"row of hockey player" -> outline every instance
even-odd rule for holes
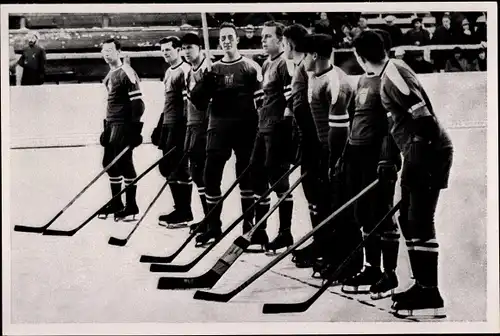
[[[168,37],[160,41],[161,50],[170,66],[165,75],[165,106],[152,137],[153,142],[164,153],[175,146],[175,153],[160,163],[160,173],[169,180],[175,208],[171,214],[159,216],[160,224],[177,227],[193,220],[191,208],[192,178],[197,186],[205,215],[212,214],[191,227],[198,228],[197,243],[205,244],[221,236],[221,182],[225,164],[234,150],[237,177],[250,165],[250,173],[243,176],[239,184],[242,211],[248,213],[243,223],[243,233],[248,232],[270,208],[270,198],[255,205],[254,213],[247,211],[262,194],[288,170],[290,164],[300,161],[302,171],[308,173],[302,183],[309,207],[311,224],[314,228],[339,206],[378,177],[380,182],[377,187],[315,236],[312,244],[294,253],[293,260],[298,268],[313,268],[313,276],[328,278],[392,206],[398,171],[402,169],[401,188],[402,201],[399,222],[408,249],[415,285],[405,292],[393,295],[398,285],[396,270],[400,238],[397,223],[392,219],[382,224],[338,279],[344,292],[355,294],[370,293],[374,300],[392,296],[397,316],[417,315],[443,317],[444,304],[438,289],[438,248],[434,227],[434,215],[440,190],[446,188],[452,157],[451,141],[438,122],[426,93],[413,72],[401,61],[389,60],[390,37],[382,31],[363,32],[354,42],[356,59],[365,71],[355,88],[351,87],[345,73],[331,63],[332,41],[328,35],[311,34],[301,25],[284,26],[276,22],[266,22],[262,32],[262,45],[268,56],[262,67],[239,54],[237,33],[233,24],[224,23],[220,28],[220,44],[225,56],[211,66],[200,51],[201,41],[197,35],[189,33],[181,38]],[[109,40],[103,47],[104,56],[111,68],[106,83],[109,91],[108,114],[104,132],[113,140],[120,128],[114,125],[127,125],[123,142],[103,141],[106,162],[125,145],[137,146],[140,142],[140,115],[132,104],[141,97],[137,77],[131,68],[119,62],[119,43]],[[274,241],[269,242],[265,223],[252,235],[252,242],[274,251],[294,244],[291,233],[293,200],[290,195],[279,207],[279,232]],[[112,193],[121,190],[121,175],[127,183],[136,175],[130,158],[118,166],[121,170],[109,173]],[[120,218],[125,214],[136,214],[135,189],[126,194],[127,205],[112,204],[104,211]],[[124,102],[125,120],[117,121],[111,102],[120,95]],[[289,188],[288,178],[274,189],[278,197]],[[190,162],[179,162],[187,151]],[[179,56],[182,49],[188,63]],[[121,82],[126,88],[114,89]]]

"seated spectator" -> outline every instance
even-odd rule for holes
[[[254,26],[249,24],[245,28],[244,33],[245,31],[245,35],[241,37],[238,45],[239,49],[260,49],[262,45],[261,43],[261,39],[257,36],[255,34],[255,30]]]
[[[434,68],[433,64],[429,62],[424,59],[423,51],[413,51],[407,62],[408,65],[412,68],[415,73],[432,73],[434,72]]]
[[[342,34],[341,37],[340,47],[343,48],[352,48],[353,38],[351,34],[352,28],[348,25],[343,25],[341,29]]]
[[[386,23],[380,28],[388,32],[391,38],[392,43],[393,47],[396,47],[402,45],[403,38],[403,34],[401,28],[394,24],[396,19],[395,16],[391,15],[387,15],[384,19]]]
[[[476,20],[476,24],[474,28],[474,30],[476,34],[477,39],[482,42],[486,42],[487,40],[486,18],[484,15],[483,15]]]
[[[479,44],[480,42],[475,33],[471,30],[469,21],[465,18],[462,22],[462,29],[461,33],[458,34],[456,41],[457,44]]]
[[[452,57],[446,62],[445,71],[446,72],[462,72],[469,71],[471,67],[470,66],[469,61],[463,56],[463,52],[461,48],[456,46],[453,50],[453,57]]]
[[[351,33],[354,39],[355,38],[362,32],[370,29],[367,24],[367,19],[363,17],[360,17],[358,21],[358,26],[354,28],[351,32]]]
[[[413,27],[412,29],[408,30],[404,38],[404,44],[407,45],[424,46],[430,44],[430,35],[429,31],[424,28],[422,24],[422,19],[418,17],[414,17],[411,22]]]
[[[314,29],[314,33],[319,34],[326,34],[331,36],[333,40],[334,46],[334,47],[338,48],[340,44],[340,37],[337,33],[330,21],[328,17],[327,13],[323,12],[321,13],[320,14],[320,18],[315,24]]]
[[[450,45],[455,43],[455,39],[453,30],[451,28],[451,20],[448,15],[444,15],[441,20],[442,24],[435,29],[431,42],[432,45]],[[450,58],[450,50],[431,50],[431,57],[434,61],[435,68],[439,71],[444,69],[447,59]]]
[[[485,48],[481,48],[478,53],[477,58],[475,58],[471,67],[471,71],[486,71],[487,69],[486,50]]]

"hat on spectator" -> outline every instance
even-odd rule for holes
[[[403,56],[405,54],[405,50],[403,49],[404,48],[398,47],[394,49],[394,55],[397,56]]]
[[[388,15],[383,19],[387,22],[394,22],[396,19],[397,18],[393,15]]]
[[[469,22],[467,18],[464,18],[462,22],[462,26],[465,25],[469,25]]]
[[[481,15],[481,16],[477,18],[476,23],[486,23],[486,17],[483,15]]]
[[[245,28],[245,32],[254,32],[255,30],[254,26],[250,24],[248,24]]]
[[[422,18],[415,16],[413,16],[411,20],[411,22],[412,26],[415,22],[419,22],[422,23]]]

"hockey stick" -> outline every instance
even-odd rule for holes
[[[273,267],[299,246],[311,237],[314,233],[327,224],[335,217],[351,205],[375,186],[379,182],[376,180],[335,211],[309,232],[285,251],[280,254],[264,267],[246,280],[236,288],[226,293],[217,293],[198,290],[194,295],[194,299],[209,301],[227,302]]]
[[[283,179],[288,177],[299,165],[295,164],[274,184],[262,195],[239,217],[224,231],[220,237],[219,237],[210,245],[197,257],[189,263],[182,265],[156,264],[151,264],[150,269],[151,272],[187,272],[191,269],[206,255],[225,237],[241,222],[249,212],[254,210],[255,206],[272,193],[274,189]]]
[[[201,227],[199,225],[188,237],[180,247],[172,254],[164,257],[158,256],[141,255],[140,262],[145,263],[169,263],[173,261],[184,249],[190,242],[198,233]],[[218,202],[216,204],[208,213],[203,220],[207,220],[211,214],[230,194],[239,183],[249,170],[250,164],[242,173],[233,183]]]
[[[201,12],[202,25],[203,35],[205,48],[207,69],[209,71],[211,71],[211,63],[210,52],[209,39],[208,26],[205,12]]]
[[[203,288],[212,288],[220,279],[225,273],[245,251],[251,243],[251,239],[254,233],[276,210],[279,206],[293,191],[300,184],[306,173],[303,173],[297,180],[280,198],[263,217],[259,222],[255,224],[251,230],[245,234],[235,239],[233,243],[229,248],[218,260],[212,268],[202,275],[200,276],[190,278],[180,277],[160,277],[157,289],[180,289]]]
[[[124,193],[132,186],[134,185],[148,173],[154,168],[168,155],[174,151],[175,147],[173,147],[159,159],[148,168],[144,172],[138,176],[127,186],[114,196],[81,224],[77,227],[71,230],[53,230],[49,229],[44,231],[42,235],[65,236],[72,236],[75,234],[97,216],[101,209],[108,205],[110,202],[119,197]]]
[[[20,225],[14,225],[14,231],[21,232],[37,233],[41,233],[44,231],[64,213],[78,198],[80,198],[83,193],[91,186],[104,174],[129,150],[131,146],[128,146],[120,152],[111,163],[110,163],[96,176],[61,210],[45,225],[40,227],[35,227]]]
[[[383,217],[368,234],[366,237],[335,270],[322,285],[317,292],[305,301],[297,303],[265,303],[263,306],[263,313],[266,314],[293,313],[304,312],[335,282],[338,276],[348,264],[359,250],[363,248],[366,242],[379,226],[385,221],[396,213],[400,206],[401,201],[398,201],[396,205]]]

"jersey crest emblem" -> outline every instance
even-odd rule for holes
[[[226,86],[232,86],[234,81],[234,74],[225,74],[224,78],[224,82]]]
[[[365,104],[369,91],[369,89],[367,88],[363,88],[359,90],[357,96],[358,103],[361,105]]]

